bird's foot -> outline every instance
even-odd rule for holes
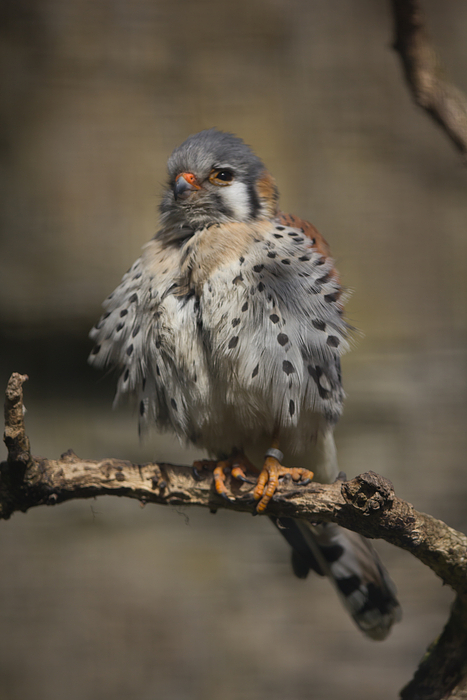
[[[282,460],[282,453],[274,448],[271,448],[266,454],[266,456],[262,471],[259,476],[253,493],[255,500],[259,501],[256,509],[258,513],[264,512],[267,506],[277,489],[279,478],[288,475],[296,482],[300,482],[304,485],[310,482],[314,475],[312,472],[304,468],[293,467],[291,468],[285,467],[280,464],[280,460]]]
[[[231,476],[240,481],[250,483],[255,482],[247,478],[247,473],[252,472],[256,475],[258,470],[248,459],[242,452],[234,452],[231,456],[224,460],[219,461],[205,460],[194,462],[193,469],[195,476],[203,469],[211,470],[213,473],[215,490],[221,496],[227,500],[231,500],[226,487],[226,477],[230,471]]]
[[[256,509],[257,513],[263,513],[277,489],[280,478],[287,476],[291,477],[293,481],[298,482],[302,485],[309,483],[313,477],[313,472],[303,468],[295,467],[283,467],[280,462],[283,457],[281,452],[274,448],[267,451],[263,468],[258,476],[258,470],[242,452],[236,452],[226,459],[221,461],[205,460],[194,462],[193,469],[196,478],[200,478],[200,471],[205,470],[212,471],[216,493],[227,500],[232,500],[226,486],[226,479],[229,472],[233,478],[242,482],[255,483],[253,494],[255,501],[259,501]],[[248,475],[253,475],[256,480],[249,479]]]

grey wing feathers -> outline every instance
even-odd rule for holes
[[[125,394],[137,396],[138,419],[140,432],[155,423],[162,429],[171,427],[185,437],[187,430],[183,389],[190,383],[177,380],[179,372],[176,364],[175,355],[177,343],[175,326],[167,318],[167,308],[180,303],[172,296],[164,301],[164,294],[170,293],[171,283],[157,286],[143,259],[139,258],[124,276],[121,283],[102,305],[106,311],[90,333],[90,337],[96,344],[89,358],[89,363],[97,367],[112,365],[119,373],[115,403]],[[179,318],[182,326],[185,320],[181,311],[172,312],[173,319]],[[188,318],[191,310],[184,310]]]
[[[96,343],[89,358],[89,363],[99,368],[109,364],[119,369],[121,373],[118,384],[117,397],[125,391],[134,390],[142,381],[145,374],[143,363],[144,354],[140,349],[149,331],[148,324],[145,324],[138,309],[143,302],[148,303],[142,298],[144,293],[139,282],[141,275],[141,262],[139,258],[124,276],[121,283],[109,297],[104,301],[103,306],[106,311],[90,333],[90,338]]]

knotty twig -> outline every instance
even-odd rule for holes
[[[410,552],[428,566],[458,593],[450,618],[443,633],[430,649],[412,681],[402,692],[402,700],[434,700],[438,698],[461,698],[467,675],[467,537],[428,515],[416,511],[413,506],[395,495],[392,483],[371,471],[348,481],[339,480],[329,485],[314,483],[298,487],[294,482],[284,480],[268,508],[268,514],[317,521],[331,521],[371,538],[381,538]],[[112,458],[96,461],[81,459],[70,450],[56,460],[31,456],[23,418],[23,384],[27,377],[14,373],[8,383],[5,407],[5,442],[8,448],[8,460],[0,464],[0,519],[7,519],[16,511],[26,511],[33,506],[57,504],[68,500],[106,495],[127,496],[141,501],[168,505],[197,505],[215,510],[219,508],[255,513],[256,502],[252,499],[252,484],[227,479],[230,499],[221,498],[214,490],[211,470],[197,471],[190,467],[159,463],[136,464]]]
[[[467,97],[447,79],[439,63],[439,59],[426,31],[423,13],[419,0],[392,0],[395,31],[394,49],[400,54],[406,79],[416,104],[425,109],[446,133],[462,155],[465,163],[467,163]]]

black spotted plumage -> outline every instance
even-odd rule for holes
[[[273,439],[278,439],[286,466],[299,466],[314,471],[317,481],[332,482],[339,473],[332,431],[342,412],[344,398],[339,357],[349,348],[349,329],[343,317],[343,291],[326,242],[311,224],[277,211],[277,187],[260,159],[237,137],[211,129],[189,137],[168,159],[168,184],[162,200],[159,231],[104,303],[105,312],[90,334],[95,343],[89,362],[98,367],[113,365],[119,370],[116,400],[127,394],[136,396],[140,430],[154,425],[192,443],[216,457],[227,454],[229,449],[243,450],[259,467]],[[293,570],[302,579],[311,569],[330,578],[359,627],[372,638],[383,638],[400,614],[391,581],[373,549],[365,540],[336,526],[284,519],[274,522],[293,549]],[[217,169],[224,169],[220,186],[216,179]]]

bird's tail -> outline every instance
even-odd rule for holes
[[[311,569],[323,576],[328,576],[334,584],[339,595],[359,628],[368,636],[376,640],[383,640],[388,634],[393,624],[401,619],[401,609],[397,600],[395,587],[375,550],[366,539],[333,523],[325,523],[313,525],[301,520],[270,517],[292,548],[292,564],[295,575],[300,578],[306,578]]]

